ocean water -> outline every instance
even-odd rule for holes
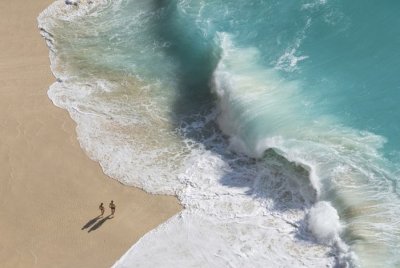
[[[176,195],[184,206],[182,212],[146,235],[117,261],[113,267],[400,267],[400,233],[399,158],[400,77],[397,73],[400,63],[400,3],[396,1],[301,0],[297,1],[267,0],[242,1],[232,0],[80,0],[76,5],[57,0],[38,17],[41,32],[49,47],[52,70],[57,79],[48,92],[54,104],[67,110],[76,122],[79,142],[90,158],[99,162],[106,174],[128,185],[139,187],[151,193]]]

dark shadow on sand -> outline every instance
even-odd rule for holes
[[[100,216],[96,216],[96,217],[88,221],[81,229],[82,230],[84,230],[88,228],[94,224],[95,224],[96,221],[100,218],[102,217]]]
[[[102,219],[92,226],[88,231],[88,233],[89,233],[96,230],[102,226],[105,222],[106,221],[113,218],[113,216],[112,215],[108,215],[108,216]]]

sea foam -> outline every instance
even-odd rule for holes
[[[384,137],[346,127],[333,116],[321,114],[316,117],[313,109],[315,100],[304,92],[301,81],[284,77],[279,71],[294,72],[306,56],[299,53],[301,44],[313,22],[307,19],[293,42],[287,47],[270,68],[258,62],[263,54],[258,47],[238,45],[234,35],[220,31],[213,38],[215,64],[210,83],[217,100],[216,108],[205,105],[196,112],[177,118],[174,109],[183,93],[179,89],[192,83],[180,83],[179,75],[186,71],[178,68],[186,63],[175,51],[174,42],[182,42],[179,46],[187,55],[198,54],[189,51],[191,39],[168,40],[165,25],[178,26],[173,36],[177,36],[177,29],[187,28],[195,9],[195,24],[201,37],[213,36],[213,22],[202,17],[208,8],[207,3],[202,2],[198,13],[195,4],[185,1],[170,2],[121,0],[117,1],[82,1],[77,5],[67,5],[62,1],[56,1],[38,17],[39,27],[50,49],[52,68],[57,80],[48,93],[54,104],[67,110],[76,123],[79,142],[90,157],[99,162],[106,174],[128,185],[139,187],[151,193],[177,195],[185,210],[146,235],[113,266],[118,267],[275,267],[333,267],[337,265],[357,266],[356,251],[362,264],[373,265],[385,263],[396,249],[398,221],[393,220],[398,210],[397,202],[390,203],[392,194],[384,195],[378,193],[390,192],[390,172],[382,168],[385,161],[379,151],[385,142]],[[347,247],[346,232],[361,239]],[[377,250],[371,255],[371,245]]]

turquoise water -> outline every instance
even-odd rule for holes
[[[327,105],[326,112],[333,114],[341,119],[343,123],[361,130],[366,130],[385,137],[388,142],[385,148],[385,152],[394,152],[399,150],[399,142],[397,138],[399,131],[398,120],[399,108],[395,101],[399,99],[399,89],[400,79],[396,74],[400,61],[398,47],[400,41],[397,28],[400,23],[397,13],[400,7],[397,1],[389,1],[381,5],[373,1],[360,2],[354,1],[340,1],[334,5],[333,17],[337,13],[338,18],[328,18],[335,20],[332,24],[326,23],[320,14],[316,19],[316,24],[310,31],[301,49],[313,60],[304,62],[302,67],[305,77],[306,85],[311,91],[320,91],[320,101]]]
[[[397,219],[400,214],[400,200],[398,184],[399,154],[400,77],[396,74],[400,64],[400,22],[398,1],[302,1],[164,0],[121,0],[112,2],[106,1],[97,5],[82,3],[80,7],[68,7],[63,17],[47,18],[47,26],[57,62],[53,61],[53,70],[60,81],[50,92],[50,96],[56,104],[67,109],[78,123],[81,143],[93,159],[100,161],[106,173],[126,183],[159,193],[175,193],[190,208],[188,188],[191,183],[219,188],[231,184],[214,173],[215,183],[192,181],[187,187],[188,161],[199,148],[224,160],[234,170],[230,177],[244,180],[231,188],[251,188],[253,199],[280,217],[296,219],[297,232],[308,241],[331,249],[330,254],[325,254],[328,266],[399,267],[400,223]],[[301,248],[298,260],[316,267],[322,264],[314,257],[306,258],[310,253],[293,238],[294,244]],[[135,177],[130,168],[141,162],[149,179]],[[270,209],[263,202],[269,200],[292,209]],[[258,195],[259,178],[272,188]],[[249,255],[240,256],[229,264],[237,268]],[[309,179],[301,179],[301,186],[292,188],[293,178],[303,178],[305,170]],[[108,118],[96,124],[93,115]],[[157,181],[150,178],[155,174],[163,174]],[[283,259],[276,257],[276,263],[285,266]],[[218,211],[219,204],[206,209]],[[219,167],[213,159],[208,165]],[[193,174],[203,172],[202,165]],[[231,201],[242,209],[240,202]],[[211,260],[205,266],[213,266]]]

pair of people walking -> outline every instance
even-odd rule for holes
[[[111,216],[113,216],[115,212],[116,207],[112,199],[110,203],[109,202],[109,207],[111,210]],[[99,208],[101,212],[101,216],[103,216],[105,210],[104,207],[103,203],[102,202],[99,206]]]

